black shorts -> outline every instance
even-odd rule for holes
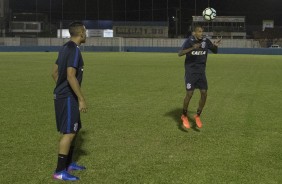
[[[206,77],[205,73],[187,73],[186,71],[185,76],[185,82],[186,90],[189,91],[196,89],[205,90],[209,89],[208,88],[207,80]]]
[[[76,133],[80,130],[81,126],[80,114],[78,100],[74,97],[70,96],[70,97],[60,99],[56,99],[54,100],[55,106],[55,111],[56,119],[57,129],[60,133],[67,134],[72,133]]]

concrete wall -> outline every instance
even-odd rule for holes
[[[122,38],[118,37],[110,38],[92,37],[88,38],[87,42],[80,47],[82,51],[97,52],[168,52],[177,53],[183,43],[185,39],[146,38]],[[0,52],[18,52],[22,51],[39,52],[57,52],[62,45],[70,39],[50,38],[7,38],[0,37]],[[219,49],[219,53],[230,54],[263,54],[282,55],[282,49],[260,48],[259,42],[251,39],[250,40],[240,39],[224,39]]]
[[[181,47],[181,46],[185,39],[179,39],[157,38],[124,38],[116,37],[112,38],[90,37],[84,45],[87,46],[96,46],[117,47],[121,47],[119,48],[126,47]],[[0,37],[0,45],[7,46],[60,46],[69,40],[68,39],[56,38],[7,38]],[[251,39],[245,40],[247,39],[223,39],[221,46],[223,48],[260,48],[259,42]]]
[[[81,51],[92,52],[162,52],[173,53],[177,54],[179,49],[179,47],[132,47],[128,46],[121,48],[117,46],[82,46],[80,47]],[[250,54],[271,55],[282,55],[282,49],[259,48],[258,48],[219,48],[219,54]],[[0,46],[0,52],[55,52],[59,51],[60,46]]]

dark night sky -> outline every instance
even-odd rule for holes
[[[50,6],[51,8],[51,16],[52,20],[61,19],[63,15],[63,20],[81,20],[85,19],[90,20],[104,20],[125,21],[123,20],[131,21],[138,20],[145,21],[167,21],[167,0],[144,0],[140,0],[140,12],[139,9],[139,0],[62,0],[10,0],[10,7],[13,12],[36,12],[36,1],[37,3],[37,13],[45,13],[50,15]],[[200,15],[203,9],[208,7],[208,1],[211,7],[216,8],[218,16],[246,16],[246,25],[261,25],[263,19],[273,19],[275,24],[282,26],[282,0],[172,0],[168,0],[168,5],[169,7],[168,12],[169,16],[175,15],[175,9],[179,7],[181,1],[181,20],[183,23],[191,21],[191,16],[194,15],[195,9],[195,1],[197,4],[196,8],[197,15]],[[154,9],[152,17],[152,1]],[[62,1],[64,2],[63,9],[63,14],[62,11]]]

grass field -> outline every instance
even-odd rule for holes
[[[87,167],[87,171],[75,173],[82,179],[77,183],[117,184],[122,183],[164,183],[173,184],[201,183],[214,184],[224,183],[269,184],[282,183],[282,112],[282,56],[234,55],[209,55],[207,66],[207,75],[209,83],[209,91],[207,103],[202,116],[203,128],[199,130],[195,128],[187,131],[180,126],[180,119],[183,98],[185,94],[183,61],[184,57],[178,59],[177,54],[163,53],[83,53],[85,64],[83,87],[89,109],[87,114],[82,115],[83,127],[80,133],[77,148],[77,159]],[[58,133],[56,132],[52,94],[54,86],[51,76],[51,69],[58,53],[0,53],[1,101],[0,111],[1,117],[0,152],[1,175],[0,183],[6,184],[61,183],[50,178],[56,166]],[[191,117],[195,112],[200,94],[196,91],[190,104],[189,113]]]

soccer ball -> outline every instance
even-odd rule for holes
[[[212,8],[209,7],[207,8],[203,11],[203,15],[202,13],[204,19],[208,21],[214,20],[216,16],[216,10]]]

